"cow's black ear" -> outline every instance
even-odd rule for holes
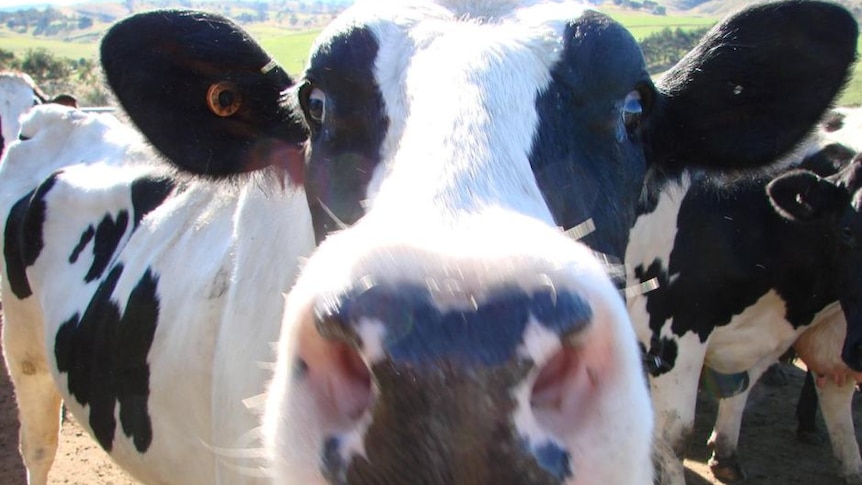
[[[778,214],[787,219],[802,222],[811,222],[823,219],[827,217],[840,215],[847,203],[847,196],[846,192],[828,180],[820,177],[811,171],[799,169],[790,171],[775,178],[767,186],[767,194],[773,206]]]
[[[283,104],[283,92],[294,83],[286,72],[238,25],[217,14],[185,10],[161,10],[134,15],[115,24],[104,37],[101,47],[101,60],[108,82],[128,115],[150,142],[174,164],[185,171],[216,177],[256,170],[277,163],[295,164],[306,132],[301,124],[291,119],[289,111]]]
[[[660,95],[655,116],[646,126],[653,156],[651,161],[672,169],[680,169],[690,165],[739,169],[759,166],[774,160],[790,150],[809,132],[829,107],[848,79],[856,54],[858,28],[855,20],[847,11],[836,5],[813,1],[790,1],[754,6],[727,19],[709,31],[698,45],[657,83]]]

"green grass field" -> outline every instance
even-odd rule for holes
[[[271,55],[281,63],[290,74],[298,74],[302,71],[311,45],[319,30],[292,32],[266,25],[251,25],[249,31]],[[70,41],[66,41],[12,34],[7,31],[0,31],[0,46],[15,53],[20,56],[30,49],[45,48],[56,55],[74,59],[85,58],[96,58],[98,50],[98,34],[94,32],[83,35]],[[612,8],[607,8],[607,13],[628,28],[637,39],[642,39],[651,34],[666,28],[692,30],[712,26],[717,19],[708,17],[658,16]],[[854,74],[838,103],[842,105],[862,105],[862,64],[855,66]],[[862,50],[862,40],[860,40],[860,50]]]

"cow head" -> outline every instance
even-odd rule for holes
[[[835,282],[835,286],[847,323],[847,331],[841,355],[847,365],[857,371],[862,370],[862,276],[862,211],[862,157],[858,156],[835,175],[823,178],[808,170],[795,170],[774,178],[767,187],[768,194],[773,205],[779,214],[794,223],[807,224],[823,239],[817,253],[826,255],[829,263],[825,271]]]
[[[611,256],[622,256],[648,172],[662,177],[690,166],[741,169],[767,163],[789,149],[812,127],[843,84],[855,55],[857,25],[842,8],[816,2],[794,2],[757,7],[721,23],[658,87],[649,79],[638,44],[622,26],[603,14],[565,2],[503,2],[441,0],[437,2],[363,2],[350,9],[318,38],[303,76],[286,97],[297,118],[283,115],[276,88],[259,69],[269,63],[264,55],[241,56],[242,85],[267,94],[249,114],[275,112],[277,116],[245,119],[239,125],[264,138],[292,140],[298,125],[308,131],[304,182],[319,244],[288,297],[264,425],[277,479],[289,483],[388,483],[408,479],[413,483],[651,483],[651,413],[635,340],[621,300],[597,257],[558,229],[596,227],[582,241]],[[102,50],[108,78],[133,120],[170,161],[187,170],[208,175],[238,174],[261,164],[222,139],[239,131],[229,119],[215,118],[204,103],[211,68],[224,62],[216,57],[198,64],[168,24],[192,17],[192,31],[208,24],[187,13],[167,12],[142,18],[164,21],[169,43],[158,49],[115,49],[134,35],[131,28],[142,16],[125,21],[106,37]],[[154,109],[149,95],[129,94],[140,71],[162,72],[169,79],[190,73],[194,82],[168,82],[178,90]],[[252,42],[229,26],[199,37],[221,51],[230,46],[247,50]],[[151,31],[134,42],[159,45]],[[191,97],[182,108],[172,105],[177,95]],[[140,55],[155,65],[137,65]],[[237,138],[253,145],[257,137]]]

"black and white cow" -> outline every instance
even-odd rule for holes
[[[617,22],[584,6],[565,2],[440,0],[436,2],[359,2],[328,28],[316,43],[303,78],[278,103],[285,76],[238,27],[215,15],[165,10],[131,17],[112,28],[101,47],[108,82],[140,131],[171,163],[203,177],[156,184],[146,211],[133,211],[135,178],[119,169],[107,191],[120,197],[108,214],[90,190],[86,167],[71,168],[46,180],[20,208],[21,228],[9,231],[31,250],[5,264],[23,267],[45,321],[14,325],[44,333],[44,343],[8,358],[19,389],[28,378],[47,393],[52,378],[71,408],[122,466],[147,483],[254,483],[257,426],[261,426],[268,477],[275,483],[643,484],[652,482],[652,414],[634,334],[621,299],[598,257],[560,231],[592,221],[597,229],[583,240],[611,257],[622,257],[645,177],[669,177],[692,165],[718,170],[761,166],[789,150],[812,128],[843,84],[855,54],[857,25],[844,9],[818,2],[791,2],[753,8],[724,22],[657,87],[651,82],[636,41]],[[120,236],[97,250],[89,229],[105,219],[118,227],[121,206],[130,215]],[[21,404],[24,430],[57,414],[34,401]],[[297,272],[296,258],[311,249],[311,227],[320,246],[304,266],[284,305],[283,296]],[[258,421],[242,400],[263,393],[271,377],[263,421]],[[274,379],[261,366],[274,339],[279,338]],[[50,454],[45,437],[24,447],[34,460]],[[302,184],[308,200],[297,210],[297,192],[284,184],[286,173]],[[90,283],[84,279],[97,259],[109,262]],[[304,165],[295,164],[298,139],[307,139]]]
[[[24,73],[11,71],[1,71],[0,76],[0,154],[2,154],[4,147],[16,139],[20,127],[19,118],[26,111],[35,105],[47,102],[53,102],[70,106],[75,105],[77,100],[67,95],[62,95],[50,100],[36,84],[30,76]]]
[[[636,331],[654,366],[651,387],[662,459],[661,464],[666,483],[681,483],[682,461],[692,424],[701,367],[706,366],[707,385],[717,384],[721,401],[710,445],[714,451],[711,463],[715,475],[729,480],[743,477],[736,455],[739,429],[750,386],[772,364],[811,326],[837,319],[848,329],[839,354],[847,366],[862,371],[862,316],[859,303],[862,292],[862,263],[855,236],[861,220],[856,212],[857,171],[860,167],[855,149],[842,145],[826,132],[818,133],[794,154],[769,173],[744,176],[731,181],[695,171],[662,186],[654,196],[655,204],[637,218],[626,255],[630,279],[634,284],[657,280],[658,289],[629,299],[629,309]],[[855,481],[862,479],[859,456],[840,451],[856,446],[854,442],[835,446],[843,475]],[[732,388],[723,396],[722,383]],[[786,172],[772,180],[776,170]]]
[[[862,372],[850,368],[843,359],[848,353],[846,343],[848,330],[859,332],[859,300],[862,296],[862,264],[859,235],[862,230],[862,218],[859,213],[862,182],[862,160],[857,153],[862,145],[855,135],[862,129],[862,109],[840,108],[828,113],[813,141],[813,150],[820,150],[801,163],[814,170],[792,167],[768,183],[766,191],[779,216],[800,227],[807,247],[824,258],[823,269],[841,289],[841,311],[825,311],[792,343],[795,352],[809,370],[797,410],[800,420],[800,433],[812,430],[818,399],[822,405],[823,416],[833,450],[839,466],[839,473],[848,483],[862,483],[862,465],[852,417],[851,406],[857,380],[862,380]],[[741,421],[750,387],[737,395],[720,401],[718,414],[710,441],[713,451],[711,465],[714,473],[727,481],[745,476],[736,453]],[[809,244],[813,235],[822,241],[816,249]],[[817,386],[811,376],[812,370],[816,376]],[[801,244],[797,240],[786,244]]]

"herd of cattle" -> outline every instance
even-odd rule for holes
[[[100,46],[104,74],[130,122],[47,101],[25,74],[0,74],[3,349],[20,409],[20,443],[30,485],[45,485],[57,446],[61,403],[67,407],[120,466],[145,484],[649,484],[680,485],[700,378],[709,379],[721,399],[712,436],[712,471],[725,480],[744,476],[735,453],[745,401],[755,380],[792,347],[809,368],[842,477],[862,484],[862,465],[850,408],[862,363],[862,125],[862,110],[832,107],[855,63],[858,26],[850,14],[833,4],[796,0],[753,6],[721,22],[679,63],[654,84],[633,36],[607,16],[570,2],[436,0],[424,2],[358,2],[320,34],[301,79],[293,80],[238,25],[214,13],[167,9],[135,15],[113,25]]]

